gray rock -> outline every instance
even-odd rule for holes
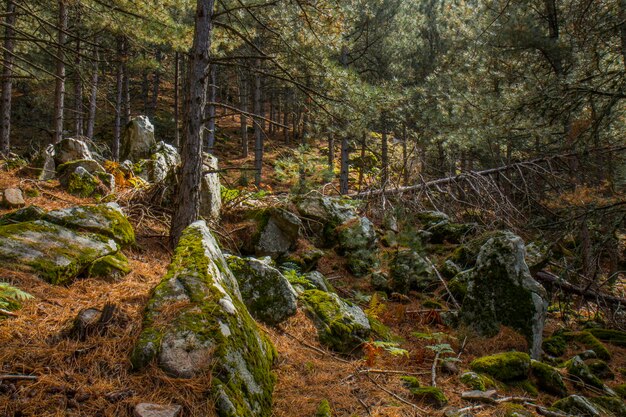
[[[134,244],[135,238],[133,228],[117,203],[113,202],[91,206],[77,206],[48,212],[43,218],[49,222],[75,229],[93,232],[113,238],[118,243],[123,246]]]
[[[181,162],[180,156],[174,147],[161,141],[151,149],[151,155],[146,159],[140,159],[136,165],[130,164],[125,164],[124,168],[127,172],[130,168],[131,172],[147,182],[154,183],[162,182],[169,176],[174,174],[176,169]]]
[[[524,258],[525,254],[524,245],[521,238],[509,232],[505,232],[492,237],[481,247],[475,268],[468,280],[467,293],[462,305],[461,318],[463,322],[485,336],[494,336],[498,333],[500,324],[512,327],[524,335],[529,341],[531,357],[538,358],[541,352],[542,334],[547,312],[547,294],[544,288],[533,279]]]
[[[187,379],[210,371],[212,377],[211,392],[218,416],[267,416],[271,415],[272,393],[275,379],[270,371],[277,353],[268,338],[260,332],[242,300],[238,284],[213,236],[203,221],[197,221],[184,230],[167,273],[159,285],[155,288],[146,308],[142,331],[131,356],[131,363],[135,369],[142,369],[154,360],[170,377]]]
[[[254,245],[254,252],[256,256],[270,256],[275,259],[285,254],[296,247],[297,242],[302,226],[300,219],[292,213],[280,208],[273,208],[266,211],[261,217],[262,219],[259,223],[258,239]]]
[[[218,170],[218,159],[212,155],[204,153],[203,156],[203,175],[201,185],[201,193],[200,212],[201,216],[208,220],[219,220],[222,205],[221,196],[221,187],[219,179],[219,175],[216,171]]]
[[[130,121],[125,127],[123,135],[121,139],[120,160],[124,160],[129,159],[133,161],[149,158],[156,144],[153,125],[150,121],[147,116],[137,116]]]
[[[302,276],[308,281],[317,289],[321,291],[328,292],[333,292],[334,290],[331,284],[329,283],[324,275],[318,271],[312,271],[307,273]]]
[[[353,206],[336,198],[328,197],[320,195],[310,195],[296,203],[297,209],[303,217],[324,223],[332,223],[335,227],[351,218],[357,217],[356,212]]]
[[[271,325],[279,324],[297,312],[297,295],[291,285],[279,270],[260,260],[253,258],[241,258],[227,254],[226,259],[231,270],[237,279],[243,300],[251,314],[259,320]]]
[[[438,282],[435,273],[429,263],[422,255],[415,251],[410,249],[404,249],[396,252],[390,263],[390,278],[394,291],[402,294],[406,294],[411,290],[423,291],[431,287],[434,283]]]
[[[23,207],[25,206],[25,201],[23,197],[22,191],[18,188],[8,188],[4,190],[3,195],[2,203],[3,207],[11,209]]]
[[[78,166],[73,172],[67,171],[67,177],[63,180],[62,185],[71,194],[84,198],[92,196],[97,190],[101,190],[104,193],[106,193],[102,186],[101,182],[94,176],[81,166]]]
[[[344,354],[350,354],[358,351],[362,343],[367,340],[371,332],[369,320],[361,308],[343,300],[336,294],[315,290],[306,290],[300,296],[308,316],[313,320],[316,325],[320,342],[331,349]]]
[[[102,174],[106,173],[105,169],[95,160],[88,159],[84,160],[77,160],[68,162],[58,166],[57,168],[57,172],[61,186],[67,189],[72,178],[72,174],[79,173],[80,176],[85,175],[84,172],[88,173],[93,179],[96,173],[100,173]]]
[[[89,267],[95,261],[105,256],[117,253],[119,249],[118,244],[112,239],[97,234],[79,232],[42,220],[37,220],[31,222],[12,224],[0,227],[0,261],[6,267],[11,268],[32,270],[48,281],[54,284],[64,284],[70,282]]]
[[[393,290],[389,279],[386,274],[380,271],[376,271],[371,274],[370,278],[370,282],[372,286],[375,290],[389,293]]]
[[[54,161],[57,166],[64,164],[71,161],[82,160],[94,160],[93,155],[90,151],[86,142],[78,138],[65,138],[53,146],[53,155]]]
[[[379,262],[376,249],[360,249],[358,250],[349,252],[346,255],[347,266],[351,273],[357,277],[363,277],[370,273],[371,271],[379,266]]]
[[[38,179],[44,181],[50,180],[55,178],[56,174],[56,164],[54,158],[54,145],[51,144],[41,153],[40,158],[42,169],[41,173],[39,174]]]
[[[605,388],[603,382],[595,375],[591,371],[585,362],[578,356],[574,356],[568,363],[567,368],[569,374],[575,377],[574,380],[580,380],[586,384],[601,389]]]
[[[604,415],[601,409],[592,403],[585,397],[578,395],[572,395],[555,402],[552,407],[574,415],[591,416],[600,416]]]
[[[375,228],[372,222],[367,217],[359,217],[350,219],[342,223],[336,230],[338,237],[339,250],[346,253],[364,249],[371,249],[376,243],[377,238]]]
[[[178,417],[182,411],[182,407],[178,405],[164,405],[148,403],[140,403],[135,407],[134,412],[134,417]]]
[[[495,404],[498,397],[496,390],[489,390],[485,391],[477,390],[473,390],[471,391],[467,391],[462,393],[461,398],[464,400],[474,402],[478,402],[490,404]]]
[[[46,212],[44,209],[34,205],[32,205],[6,214],[0,217],[0,226],[5,225],[38,220],[42,219],[45,216]]]

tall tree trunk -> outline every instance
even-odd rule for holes
[[[408,149],[408,141],[406,124],[404,124],[402,133],[403,137],[402,147],[403,157],[403,185],[407,186],[409,183],[409,172]]]
[[[15,43],[14,38],[14,28],[16,21],[15,5],[13,0],[7,0],[6,13],[6,19],[3,62],[2,78],[2,89],[0,105],[0,115],[1,119],[0,134],[0,153],[7,156],[10,151],[10,138],[11,116],[12,82],[13,54]]]
[[[383,114],[382,118],[382,122],[381,155],[381,176],[382,188],[386,187],[388,180],[389,157],[388,156],[388,142],[387,133],[386,118]]]
[[[149,102],[148,104],[149,98],[149,81],[148,74],[147,70],[142,71],[141,93],[141,97],[143,105],[143,114],[149,115]]]
[[[78,30],[76,40],[76,54],[74,72],[74,100],[75,122],[75,134],[78,136],[82,136],[84,132],[83,131],[83,91],[81,73],[81,66],[82,62],[81,53],[81,45],[80,30]],[[81,17],[77,17],[77,25],[78,25]]]
[[[259,118],[255,118],[254,123],[255,147],[255,184],[258,188],[261,184],[262,178],[263,150],[263,135],[261,121]],[[257,71],[255,75],[254,104],[254,113],[256,116],[260,115],[262,110],[261,101],[261,78]],[[260,60],[256,60],[257,68],[260,66]]]
[[[214,150],[216,135],[215,137],[216,129],[216,107],[214,103],[217,101],[217,64],[211,64],[210,66],[209,101],[207,115],[208,119],[207,140],[207,151],[212,154]]]
[[[180,61],[179,54],[177,51],[175,54],[175,66],[174,89],[174,120],[175,124],[174,141],[174,145],[177,149],[180,145],[180,141],[179,118],[179,103],[180,65]]]
[[[349,141],[348,137],[346,133],[342,134],[341,149],[340,175],[340,194],[344,195],[349,192]]]
[[[289,99],[289,92],[287,91],[285,95],[285,101],[283,119],[283,123],[284,127],[283,128],[284,140],[285,144],[289,144],[290,135],[289,134],[289,108],[288,103],[290,102]]]
[[[111,151],[112,149],[112,157],[114,161],[119,161],[119,156],[121,133],[123,97],[123,82],[124,74],[123,51],[122,53],[123,46],[122,44],[123,40],[119,39],[118,42],[118,58],[119,60],[116,77],[116,94],[115,113],[114,132],[114,136]]]
[[[335,144],[334,139],[334,135],[331,131],[328,134],[328,169],[332,172],[334,169],[334,162],[335,156],[334,152]]]
[[[130,77],[128,68],[127,64],[129,55],[128,41],[124,36],[122,46],[123,56],[122,60],[123,66],[122,65],[123,85],[123,100],[122,98],[123,111],[122,124],[125,125],[130,121],[131,114],[130,93]]]
[[[248,112],[248,80],[246,76],[242,71],[240,75],[239,84],[240,84],[239,93],[240,107],[243,112]],[[248,144],[248,122],[246,114],[242,113],[240,116],[241,142],[242,146],[242,157],[247,158],[249,153]]]
[[[179,185],[171,223],[170,236],[171,244],[176,245],[184,229],[199,218],[200,198],[200,189],[202,173],[202,133],[205,124],[203,116],[206,99],[206,86],[209,81],[208,71],[210,59],[210,50],[212,26],[212,17],[214,5],[214,0],[197,0],[194,40],[190,56],[188,90],[188,111],[186,111],[184,124],[185,134],[181,149],[181,155],[182,163],[180,171]]]
[[[66,33],[68,24],[68,9],[65,0],[59,0],[58,21],[57,58],[56,74],[55,93],[54,116],[54,128],[53,143],[57,143],[62,139],[63,133],[64,105],[65,95],[65,83],[66,73],[63,52],[67,37]]]
[[[624,68],[626,69],[626,0],[619,0],[619,18],[620,26],[621,50]]]
[[[358,188],[359,192],[361,192],[364,179],[364,166],[363,161],[365,160],[366,148],[366,140],[367,136],[365,132],[362,136],[362,137],[360,145],[361,145],[360,152],[361,164],[359,168],[358,184]]]
[[[94,47],[94,57],[92,73],[91,86],[91,91],[89,103],[89,109],[87,125],[87,132],[86,134],[89,139],[93,139],[95,122],[96,113],[97,107],[97,100],[99,69],[99,52],[97,47]]]
[[[160,67],[162,60],[162,53],[158,48],[155,54],[155,58],[157,63],[157,67],[153,74],[153,84],[152,99],[150,108],[151,114],[151,118],[154,119],[157,109],[159,93],[160,85],[160,74],[161,72]]]

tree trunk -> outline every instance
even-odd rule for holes
[[[155,56],[156,61],[158,66],[157,67],[153,74],[153,84],[152,99],[150,108],[151,112],[151,118],[154,119],[156,114],[159,94],[160,84],[160,67],[162,60],[162,55],[161,51],[157,49]]]
[[[245,74],[242,72],[240,75],[239,85],[240,83],[239,93],[240,107],[243,112],[248,112],[248,80]],[[247,159],[249,150],[248,149],[248,122],[246,114],[242,113],[240,116],[241,142],[242,146],[242,157]]]
[[[99,52],[97,47],[94,47],[94,57],[92,73],[91,86],[91,91],[89,103],[89,109],[87,125],[87,132],[86,134],[89,139],[93,139],[97,104],[98,81],[99,73],[98,75],[99,67]]]
[[[66,76],[65,65],[63,55],[63,49],[67,38],[66,34],[68,22],[68,9],[65,0],[59,0],[58,21],[57,58],[56,74],[55,93],[54,116],[54,128],[53,143],[57,143],[62,139],[63,133],[64,104],[65,94],[65,80]]]
[[[112,152],[112,158],[115,162],[119,160],[119,154],[121,134],[123,95],[123,81],[124,67],[122,53],[122,40],[118,39],[118,58],[119,60],[116,77],[116,94],[115,113],[114,132],[114,136],[111,150]]]
[[[382,166],[381,167],[381,176],[382,188],[386,187],[388,180],[388,171],[389,163],[388,150],[388,146],[387,129],[385,115],[382,118],[382,125],[381,162]]]
[[[328,133],[328,169],[332,172],[334,169],[334,161],[335,157],[334,150],[335,145],[334,138],[334,134],[332,133]]]
[[[262,177],[263,149],[263,140],[261,122],[258,118],[255,118],[254,123],[255,145],[255,184],[258,188],[261,185]],[[261,105],[261,77],[257,72],[255,76],[254,105],[254,115],[260,115],[262,110]],[[257,60],[257,67],[260,67],[260,60]]]
[[[185,134],[181,149],[181,155],[182,163],[180,171],[179,184],[170,231],[170,240],[172,244],[176,245],[184,229],[199,218],[200,198],[200,189],[202,174],[202,132],[204,128],[203,114],[206,101],[206,87],[209,77],[208,71],[210,59],[210,49],[214,0],[197,0],[194,40],[190,56],[188,90],[188,110],[185,114]]]
[[[124,36],[122,46],[122,61],[123,91],[123,98],[122,102],[123,106],[123,113],[122,124],[125,125],[130,121],[131,112],[130,97],[130,78],[127,63],[129,54],[128,45],[128,41]]]
[[[81,53],[81,44],[80,31],[77,31],[78,33],[76,40],[76,54],[74,72],[74,100],[75,122],[75,132],[77,136],[83,136],[83,92],[81,74],[81,66],[82,62]],[[77,18],[77,25],[78,23],[80,18]]]
[[[12,80],[13,54],[15,43],[14,38],[14,32],[13,28],[16,22],[15,5],[13,0],[7,0],[6,13],[6,23],[5,30],[4,51],[2,77],[2,95],[0,105],[0,115],[1,119],[0,134],[0,154],[7,156],[10,150],[11,105],[12,93]]]
[[[209,102],[212,103],[208,105],[207,114],[208,118],[207,141],[207,151],[212,154],[214,151],[215,142],[216,116],[216,108],[215,103],[217,99],[217,65],[211,63],[210,68]]]
[[[402,149],[403,153],[403,185],[408,185],[409,181],[409,172],[408,149],[408,143],[407,130],[406,125],[403,125],[403,140],[402,145],[403,145]]]
[[[284,141],[287,146],[288,146],[290,137],[289,132],[289,110],[288,103],[289,97],[288,92],[286,92],[285,97],[285,101],[283,118],[283,122],[284,128],[283,126]]]
[[[174,146],[179,149],[180,143],[179,118],[179,95],[180,73],[180,60],[178,51],[175,54],[175,66],[174,89],[174,120],[175,124],[174,141]]]
[[[340,195],[346,195],[349,191],[349,140],[345,132],[342,136],[341,147],[341,152],[340,175]]]
[[[619,0],[619,18],[620,26],[621,50],[624,68],[626,69],[626,0]]]

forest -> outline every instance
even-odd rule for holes
[[[1,0],[0,17],[0,417],[53,416],[195,417],[626,416],[626,0]]]

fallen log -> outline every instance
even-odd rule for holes
[[[541,283],[557,287],[567,293],[579,295],[583,297],[584,299],[598,303],[601,302],[615,306],[623,305],[626,306],[626,298],[623,298],[611,295],[605,294],[589,289],[577,286],[566,281],[552,273],[541,269],[534,274],[535,278]]]

